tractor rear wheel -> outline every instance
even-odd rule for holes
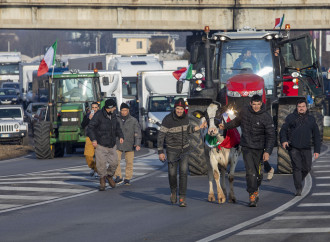
[[[35,153],[37,158],[40,159],[49,159],[54,158],[55,153],[55,149],[54,145],[50,145],[50,141],[51,123],[47,121],[43,121],[36,124],[35,123],[34,132],[34,137]]]
[[[281,128],[285,121],[285,118],[295,110],[296,106],[297,105],[279,105],[278,109],[277,130],[278,150],[278,162],[277,166],[278,172],[286,174],[291,174],[292,172],[292,168],[291,159],[287,150],[283,149],[281,144],[280,141],[280,132]]]
[[[207,163],[209,160],[208,150],[206,149],[205,148],[203,140],[205,140],[204,139],[200,131],[198,131],[189,135],[189,139],[190,149],[188,153],[189,159],[189,165],[188,163],[189,170],[191,175],[207,175],[208,170]],[[190,125],[195,126],[199,126],[200,124],[200,119],[196,118],[191,114],[196,110],[192,110],[193,106],[189,106],[189,113],[188,111]]]

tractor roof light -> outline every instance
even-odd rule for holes
[[[98,73],[98,69],[96,67],[94,70],[94,74],[97,74]]]
[[[268,35],[267,34],[266,39],[269,40],[273,39],[273,36],[272,35]]]
[[[210,30],[209,26],[206,26],[204,27],[204,31],[207,35],[210,31]]]
[[[290,24],[286,24],[285,26],[285,30],[289,31],[290,29]]]
[[[221,36],[220,39],[221,41],[225,41],[227,38],[225,36]]]

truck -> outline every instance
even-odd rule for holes
[[[86,112],[86,108],[91,106],[92,101],[102,102],[100,83],[100,76],[98,72],[94,71],[75,72],[54,70],[53,74],[51,69],[49,72],[33,80],[33,87],[33,91],[37,93],[33,96],[41,98],[43,96],[48,103],[47,108],[47,113],[45,121],[41,121],[35,124],[34,129],[34,136],[35,154],[38,159],[51,159],[55,157],[62,157],[65,153],[72,153],[75,147],[83,147],[85,142],[85,132],[81,127],[81,123]],[[40,88],[34,88],[36,86]]]
[[[163,70],[178,70],[182,68],[184,68],[188,66],[188,60],[162,60],[164,61],[160,61],[162,65]]]
[[[93,56],[81,58],[69,59],[69,68],[73,70],[91,70],[95,69],[109,71],[121,71],[122,81],[122,97],[124,102],[128,102],[129,100],[133,100],[137,94],[136,88],[137,72],[146,70],[162,70],[162,67],[156,55],[151,54],[149,55],[127,56],[118,55],[114,54],[105,54],[101,55]]]
[[[0,84],[3,82],[14,82],[18,83],[19,81],[19,63],[21,63],[21,53],[19,52],[0,52]]]
[[[6,143],[8,142],[13,143],[17,143],[21,145],[27,146],[29,144],[28,127],[28,123],[24,122],[24,111],[22,105],[13,105],[7,106],[1,105],[0,108],[0,143]]]
[[[40,63],[19,63],[19,73],[20,93],[20,99],[24,108],[26,108],[32,101],[31,97],[32,91],[33,71],[38,70],[39,64]]]
[[[97,72],[99,73],[100,86],[101,90],[101,91],[104,98],[107,99],[111,98],[115,100],[118,106],[117,108],[119,107],[122,102],[122,84],[121,80],[122,80],[121,72],[119,71],[105,71],[101,70]]]
[[[171,112],[174,108],[174,104],[177,99],[182,98],[186,99],[188,94],[189,82],[185,82],[183,85],[182,92],[179,94],[176,93],[176,81],[178,80],[173,77],[173,71],[142,71],[138,73],[138,96],[137,96],[139,111],[139,117],[138,119],[142,129],[143,139],[145,145],[150,148],[153,148],[157,140],[158,133],[160,128],[160,124],[165,116]]]
[[[190,61],[196,74],[190,81],[190,90],[188,99],[189,107],[189,117],[192,124],[196,124],[201,121],[193,115],[194,110],[205,110],[211,101],[217,101],[226,106],[238,110],[243,106],[248,104],[252,95],[257,94],[262,95],[266,106],[274,121],[276,134],[278,134],[286,116],[295,109],[296,101],[303,98],[307,100],[310,112],[315,117],[321,133],[323,133],[323,118],[322,114],[325,100],[323,79],[318,59],[309,34],[291,37],[290,26],[286,24],[285,31],[272,31],[258,30],[247,27],[231,32],[216,32],[211,35],[208,27],[204,29],[206,36],[202,39],[192,44]],[[208,154],[204,147],[202,134],[195,133],[191,139],[193,150],[189,167],[190,171],[196,174],[207,174]],[[291,161],[287,151],[281,147],[277,137],[278,157],[277,168],[280,173],[292,173]],[[235,67],[235,61],[248,49],[256,60],[256,64],[250,68]],[[274,53],[278,47],[282,58],[275,58]],[[251,69],[247,74],[244,69]]]

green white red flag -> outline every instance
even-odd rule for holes
[[[54,44],[49,48],[44,56],[44,57],[39,66],[37,76],[40,76],[48,72],[49,68],[53,65],[54,65],[56,56],[57,44],[57,39]]]
[[[284,13],[282,17],[283,18],[276,18],[275,21],[275,25],[273,29],[277,28],[275,27],[280,27],[281,28],[283,24],[284,20]]]
[[[179,81],[182,81],[192,79],[192,69],[193,67],[191,63],[188,67],[189,68],[182,68],[179,70],[175,71],[172,73],[175,78]]]

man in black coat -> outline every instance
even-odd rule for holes
[[[219,125],[220,129],[230,129],[241,126],[242,133],[240,145],[242,146],[242,151],[246,172],[247,190],[249,194],[249,207],[256,207],[259,199],[259,186],[261,185],[262,175],[262,161],[268,161],[273,149],[275,142],[275,131],[272,118],[266,110],[265,106],[262,102],[262,97],[258,95],[255,95],[251,97],[250,105],[242,109],[236,118],[224,124]]]
[[[112,99],[106,100],[105,105],[101,110],[95,113],[93,118],[90,121],[88,127],[88,135],[95,149],[96,165],[97,170],[100,177],[100,186],[99,190],[104,192],[105,188],[105,179],[107,179],[110,185],[113,189],[115,186],[115,181],[113,180],[113,176],[115,172],[118,165],[117,159],[116,146],[116,137],[118,137],[121,144],[123,143],[124,137],[116,116],[114,112],[116,108],[116,102]]]
[[[314,143],[314,158],[316,159],[319,157],[321,144],[321,140],[319,130],[315,118],[309,114],[306,100],[302,99],[297,101],[297,107],[295,111],[287,116],[283,125],[280,132],[280,141],[284,149],[288,149],[289,153],[292,163],[294,184],[296,189],[296,196],[301,196],[302,188],[302,182],[308,174],[311,169],[312,161],[311,144],[312,136]]]

